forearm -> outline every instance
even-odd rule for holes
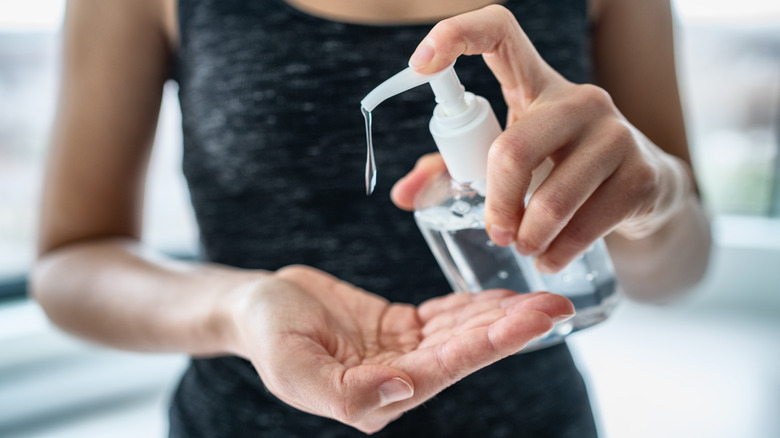
[[[252,279],[260,279],[264,274],[212,264],[181,262],[168,259],[145,248],[133,240],[106,239],[68,245],[42,256],[35,267],[32,279],[32,293],[52,321],[62,329],[80,337],[117,348],[141,351],[183,352],[195,355],[209,355],[235,352],[231,314],[238,301],[238,286]]]
[[[685,201],[663,225],[650,235],[639,239],[630,239],[617,232],[612,233],[605,238],[616,269],[618,278],[626,294],[633,299],[650,302],[663,302],[673,298],[695,285],[705,274],[710,252],[711,241],[709,221],[697,195],[692,193],[687,196]]]

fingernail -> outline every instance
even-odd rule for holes
[[[561,323],[566,321],[572,318],[577,314],[575,313],[570,313],[572,314],[567,314],[558,316],[552,319],[555,324]]]
[[[398,401],[409,399],[413,396],[413,389],[410,384],[400,378],[394,378],[379,385],[380,401],[380,407],[382,407]]]
[[[514,234],[508,230],[503,228],[499,226],[494,225],[490,227],[489,235],[491,239],[495,243],[500,246],[507,246],[511,245],[514,240]]]
[[[411,57],[409,61],[409,66],[415,69],[423,67],[430,63],[434,57],[435,53],[433,46],[425,39],[417,48]]]

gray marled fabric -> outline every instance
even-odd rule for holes
[[[375,86],[406,66],[408,58],[431,26],[358,26],[323,20],[300,13],[279,0],[179,0],[181,46],[174,74],[180,86],[184,141],[183,165],[200,229],[205,259],[244,268],[274,269],[297,263],[314,266],[391,300],[416,303],[450,291],[410,214],[396,209],[387,196],[394,181],[406,173],[420,155],[436,149],[426,127],[434,105],[431,89],[422,86],[386,102],[374,111],[374,135],[378,173],[376,194],[366,198],[364,185],[365,139],[359,100]],[[461,382],[395,422],[376,436],[504,436],[585,437],[596,435],[584,385],[565,344],[543,350],[509,358]],[[234,357],[193,360],[179,387],[171,409],[171,437],[344,436],[361,435],[347,426],[291,409],[266,392],[250,364]],[[585,0],[511,0],[507,3],[547,61],[573,82],[589,81],[589,42]],[[500,118],[506,111],[498,86],[479,57],[464,57],[455,66],[466,88],[489,99]]]

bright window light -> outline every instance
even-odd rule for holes
[[[64,12],[65,0],[0,0],[0,31],[22,32],[35,31],[51,31],[56,29],[60,26]]]
[[[780,1],[774,0],[674,0],[675,7],[681,19],[688,22],[699,21],[716,22],[728,22],[732,23],[739,22],[748,24],[752,23],[756,24],[776,22],[780,21]]]

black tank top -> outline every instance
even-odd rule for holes
[[[418,156],[436,150],[427,128],[434,104],[430,87],[420,87],[387,101],[374,111],[374,136],[378,174],[375,194],[366,198],[364,181],[365,147],[364,126],[358,103],[371,89],[406,66],[408,58],[433,25],[369,26],[339,23],[306,15],[280,0],[179,0],[180,47],[175,68],[182,113],[184,150],[183,165],[199,227],[205,260],[251,269],[274,270],[293,263],[310,265],[391,300],[416,303],[451,291],[409,213],[397,209],[388,198],[393,183],[411,169]],[[541,351],[513,356],[461,381],[394,422],[375,436],[561,436],[584,437],[596,435],[584,385],[565,344]],[[178,388],[171,409],[171,437],[342,437],[362,434],[339,423],[291,409],[266,391],[250,363],[233,356],[193,360]],[[512,10],[543,57],[569,80],[586,83],[590,77],[588,25],[585,0],[509,0],[505,6]],[[507,113],[497,82],[479,57],[461,57],[455,67],[466,89],[489,99],[500,118]]]

